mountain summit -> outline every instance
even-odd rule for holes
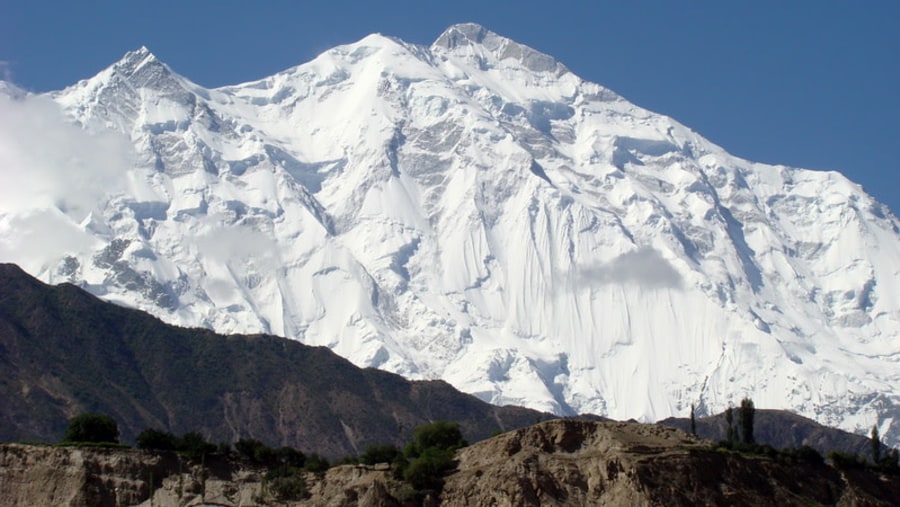
[[[551,57],[524,45],[498,35],[475,23],[466,23],[450,26],[432,45],[432,51],[442,49],[464,54],[478,55],[480,49],[491,54],[496,61],[512,60],[511,66],[520,66],[534,72],[550,72],[560,74],[568,72],[566,68]]]
[[[0,255],[49,282],[71,281],[109,300],[150,311],[169,322],[230,332],[277,334],[329,348],[356,363],[419,378],[440,378],[485,400],[568,414],[591,412],[620,419],[654,420],[688,413],[693,403],[701,413],[715,413],[749,395],[759,407],[791,409],[827,424],[864,433],[876,423],[887,442],[900,443],[900,239],[900,223],[890,211],[840,174],[753,163],[733,156],[672,119],[642,109],[600,85],[584,81],[550,57],[471,23],[450,27],[429,48],[378,35],[326,51],[312,61],[256,81],[210,90],[177,75],[142,48],[90,79],[49,95],[74,123],[98,135],[118,132],[134,148],[133,165],[120,168],[124,183],[85,217],[72,217],[55,208],[25,206],[0,216]]]

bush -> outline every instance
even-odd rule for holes
[[[254,439],[239,439],[234,445],[235,450],[242,459],[254,463],[264,465],[272,465],[276,463],[276,451],[262,443],[261,441]]]
[[[418,427],[414,432],[412,441],[404,448],[403,455],[395,458],[396,467],[402,467],[402,476],[416,491],[439,491],[443,485],[443,477],[457,465],[453,459],[454,451],[467,445],[461,434],[459,424],[442,421],[436,421]]]
[[[840,451],[830,451],[827,456],[830,461],[834,464],[834,466],[840,469],[849,469],[866,468],[866,461],[864,457],[858,455]]]
[[[900,451],[895,448],[882,457],[876,465],[880,471],[895,474],[900,473]]]
[[[801,447],[796,449],[786,449],[781,452],[788,460],[794,460],[803,463],[820,464],[824,463],[824,459],[818,451],[807,445]]]
[[[367,465],[374,465],[380,463],[394,463],[400,454],[400,450],[395,446],[391,445],[376,444],[368,447],[359,458],[360,462]]]
[[[95,413],[83,413],[70,419],[63,440],[65,442],[115,443],[119,442],[119,431],[116,421],[108,415]]]
[[[135,438],[138,449],[175,451],[178,446],[178,440],[176,436],[170,433],[154,429],[145,429]]]
[[[309,497],[308,487],[303,477],[295,474],[286,476],[278,476],[271,479],[267,484],[267,488],[270,494],[278,501],[295,501],[304,499]]]
[[[315,473],[320,474],[324,473],[330,466],[330,465],[327,459],[319,455],[314,453],[307,457],[303,466],[305,470]]]
[[[201,458],[216,451],[216,446],[207,442],[200,432],[188,432],[178,439],[177,451],[181,452],[191,458]]]
[[[414,432],[413,439],[404,449],[404,454],[409,458],[415,458],[422,454],[425,450],[430,448],[453,451],[466,446],[467,442],[463,438],[458,423],[452,423],[444,421],[436,421],[418,427]]]
[[[276,458],[279,463],[291,467],[295,467],[299,468],[304,466],[306,462],[306,456],[300,451],[287,446],[279,448],[276,452]]]
[[[440,490],[443,484],[443,476],[455,467],[455,463],[453,459],[453,451],[431,447],[424,450],[420,456],[410,461],[404,472],[404,478],[411,486],[417,490]]]

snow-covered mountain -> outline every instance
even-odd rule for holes
[[[900,444],[900,220],[841,174],[759,164],[734,157],[674,120],[640,108],[600,85],[584,81],[552,58],[472,24],[453,25],[428,48],[376,34],[326,52],[312,61],[255,82],[208,90],[175,73],[143,47],[97,75],[58,92],[37,96],[7,86],[0,90],[6,146],[0,147],[4,178],[19,177],[0,194],[0,260],[15,262],[48,282],[72,281],[109,300],[149,311],[172,323],[231,332],[269,332],[328,347],[359,365],[379,367],[413,378],[441,378],[492,403],[524,405],[563,414],[582,412],[648,420],[687,414],[692,403],[711,413],[751,395],[758,407],[789,408],[824,423],[865,433],[876,422],[888,443]],[[36,121],[57,114],[76,126]]]

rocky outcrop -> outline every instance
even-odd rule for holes
[[[125,449],[57,447],[8,444],[0,446],[0,504],[10,506],[54,507],[59,506],[84,506],[111,507],[136,504],[149,497],[150,483],[161,479],[177,469],[177,458],[173,455],[160,455]]]
[[[570,420],[558,420],[507,433],[462,449],[458,454],[458,471],[448,477],[442,494],[443,506],[485,505],[514,506],[627,505],[632,506],[761,505],[895,505],[900,495],[900,476],[881,476],[865,470],[839,471],[823,463],[788,463],[769,458],[709,450],[709,444],[677,429],[663,426],[620,422],[601,423]]]
[[[122,448],[87,448],[13,444],[0,444],[0,505],[7,507],[53,507],[186,506],[213,505],[225,507],[246,507],[274,505],[332,507],[359,505],[388,507],[402,505],[395,497],[403,497],[404,485],[393,479],[388,466],[373,467],[349,465],[335,467],[320,475],[304,472],[292,477],[307,493],[292,490],[293,495],[281,496],[274,479],[267,479],[267,470],[213,455],[201,461],[188,459],[173,453],[161,453]]]
[[[171,454],[157,454],[127,449],[105,449],[12,445],[0,445],[0,506],[186,506],[209,505],[240,507],[275,505],[328,507],[363,506],[387,507],[416,505],[477,506],[572,506],[595,505],[663,506],[727,505],[734,506],[780,505],[891,506],[900,498],[900,477],[861,469],[840,470],[820,462],[790,462],[771,458],[710,450],[709,443],[671,427],[633,423],[555,420],[500,435],[457,451],[458,469],[447,476],[440,496],[416,494],[409,485],[394,479],[389,466],[341,465],[320,475],[304,472],[290,476],[292,488],[279,488],[278,479],[260,469],[222,458],[208,458],[201,463]]]

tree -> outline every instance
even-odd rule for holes
[[[872,451],[872,455],[873,463],[877,465],[881,459],[881,444],[878,430],[877,425],[873,425],[871,432],[871,436],[870,440]]]
[[[692,435],[696,436],[697,434],[696,430],[695,409],[694,404],[691,404],[690,419],[690,431]]]
[[[200,432],[188,432],[181,437],[178,442],[177,450],[182,453],[191,458],[198,458],[205,459],[205,456],[216,451],[216,446],[207,442]]]
[[[150,428],[144,430],[135,438],[138,449],[165,450],[173,451],[177,449],[178,441],[177,437],[170,433]]]
[[[413,458],[417,457],[429,448],[453,451],[468,445],[462,436],[459,424],[445,421],[437,421],[422,425],[416,428],[413,435],[413,439],[404,449],[404,454],[409,458]]]
[[[733,409],[730,405],[725,412],[725,417],[727,425],[726,441],[727,441],[729,447],[731,447],[735,444],[737,439],[734,424],[733,413]]]
[[[277,456],[277,452],[273,449],[267,446],[257,439],[247,439],[241,438],[233,445],[239,456],[245,460],[259,464],[270,465],[275,463]]]
[[[754,432],[754,425],[755,409],[753,401],[748,397],[741,400],[740,413],[740,421],[742,442],[745,444],[751,445],[755,443]]]
[[[414,432],[412,441],[404,447],[403,456],[397,457],[397,462],[403,465],[403,478],[418,491],[430,490],[440,490],[443,483],[443,476],[455,467],[455,463],[453,459],[454,451],[469,444],[462,437],[459,424],[442,421],[436,421],[418,427]]]
[[[303,467],[307,471],[319,474],[324,474],[330,466],[330,464],[326,458],[316,453],[314,453],[306,457]]]
[[[108,415],[96,413],[83,413],[70,419],[62,441],[69,442],[113,443],[119,442],[119,431],[116,421]]]
[[[367,465],[374,465],[380,463],[392,463],[401,455],[400,450],[394,445],[376,444],[368,447],[359,458],[360,462]]]
[[[404,472],[404,478],[415,490],[440,490],[443,483],[443,477],[446,473],[454,468],[455,464],[453,460],[453,451],[446,449],[440,449],[433,447],[425,449],[419,456],[411,461]]]

